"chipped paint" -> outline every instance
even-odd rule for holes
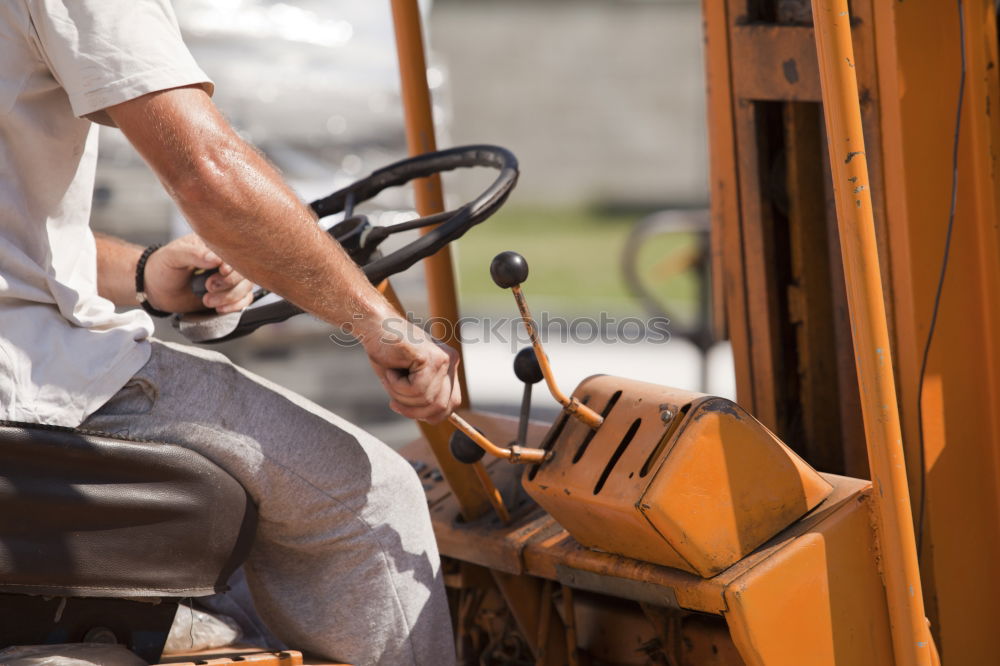
[[[787,81],[792,84],[798,83],[799,75],[797,68],[797,63],[793,58],[782,62],[782,67],[783,73]]]
[[[864,151],[854,151],[848,153],[845,160],[845,164],[850,163],[856,156],[865,154]]]
[[[853,191],[854,194],[858,194],[866,189],[864,185],[860,185],[856,187],[855,187]]]

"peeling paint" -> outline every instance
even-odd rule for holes
[[[793,58],[782,62],[782,67],[783,73],[787,81],[792,84],[798,83],[799,75],[797,68],[797,63]]]
[[[719,398],[711,400],[704,404],[704,408],[699,410],[695,417],[695,421],[699,421],[704,417],[710,414],[725,414],[737,420],[742,420],[742,415],[739,410],[737,405],[723,398]]]
[[[864,185],[860,185],[860,186],[855,187],[853,191],[855,194],[859,194],[861,191],[865,190],[865,186]]]

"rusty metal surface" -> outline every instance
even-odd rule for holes
[[[661,586],[652,586],[642,582],[628,580],[613,576],[575,569],[565,565],[557,564],[556,571],[559,582],[568,587],[649,604],[659,607],[681,610],[673,588]]]
[[[621,601],[611,597],[578,591],[574,593],[574,611],[579,647],[590,659],[583,663],[612,664],[619,666],[642,666],[669,663],[664,661],[664,647],[656,628],[638,604]]]
[[[677,659],[677,666],[742,666],[747,663],[741,656],[730,635],[725,623],[716,618],[696,615],[683,618],[680,628],[679,655]]]
[[[583,381],[574,395],[603,410],[605,422],[596,432],[569,422],[551,444],[552,459],[526,475],[524,485],[529,494],[583,545],[711,577],[727,568],[817,505],[831,490],[830,485],[742,409],[728,400],[610,376],[596,376]]]
[[[492,571],[493,576],[520,630],[522,636],[527,640],[538,666],[560,666],[568,661],[565,629],[557,615],[552,594],[553,587],[550,581],[524,576],[515,576],[497,571]]]
[[[806,27],[760,24],[733,26],[731,34],[732,56],[735,70],[733,85],[734,92],[739,98],[758,101],[820,101],[820,91],[817,62],[812,27]]]
[[[727,10],[726,3],[706,0],[702,7],[705,31],[705,54],[708,133],[711,170],[709,183],[711,220],[712,322],[715,335],[720,339],[733,338],[737,396],[749,396],[749,388],[746,383],[749,376],[745,366],[746,351],[737,347],[747,336],[730,336],[729,325],[744,326],[746,319],[742,306],[743,299],[730,294],[743,270],[740,253],[738,180],[736,170],[736,150],[732,111],[732,87]]]

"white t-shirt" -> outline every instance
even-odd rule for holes
[[[97,295],[95,240],[89,226],[96,162],[97,128],[91,121],[111,124],[103,109],[148,93],[184,85],[201,84],[211,93],[211,83],[184,46],[169,0],[0,0],[0,419],[76,426],[117,392],[148,360],[152,322],[141,309],[116,314],[113,304]]]

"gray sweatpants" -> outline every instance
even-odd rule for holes
[[[218,353],[154,341],[151,359],[123,389],[83,424],[85,428],[185,446],[207,457],[240,481],[257,503],[260,517],[256,540],[245,568],[255,606],[270,629],[291,647],[354,664],[421,664],[444,666],[454,663],[453,640],[439,561],[422,487],[410,464],[371,435],[293,393],[237,367]]]

